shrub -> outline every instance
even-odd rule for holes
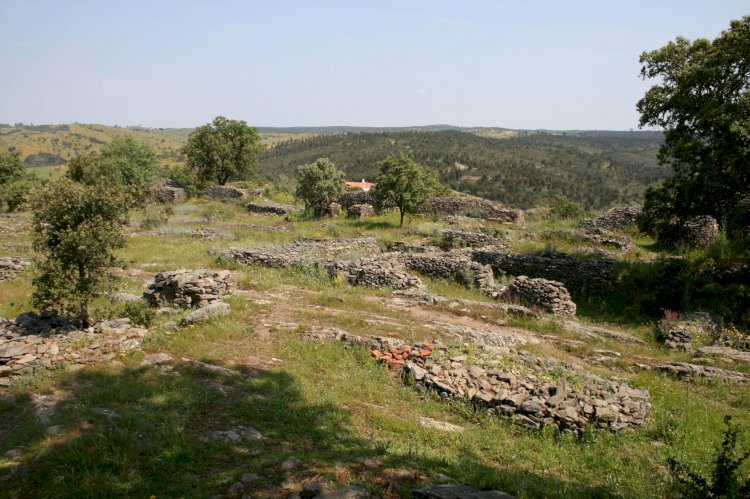
[[[564,195],[558,195],[550,202],[549,206],[551,214],[562,219],[570,219],[579,220],[585,216],[585,211],[579,203],[571,200]]]
[[[731,424],[731,416],[725,416],[724,421],[726,427],[721,445],[716,447],[716,455],[712,463],[713,468],[710,478],[705,478],[685,464],[678,461],[673,457],[668,459],[668,466],[673,479],[675,489],[682,497],[701,498],[744,498],[750,496],[750,477],[739,477],[739,468],[750,456],[750,451],[740,452],[736,450],[740,427]]]

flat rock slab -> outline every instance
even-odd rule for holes
[[[745,384],[750,383],[750,375],[744,373],[713,367],[687,363],[679,362],[670,362],[668,363],[659,365],[655,367],[660,370],[674,375],[679,379],[692,379],[698,377],[703,377],[728,382]]]
[[[225,302],[215,302],[203,307],[195,310],[186,315],[183,320],[186,325],[201,323],[215,317],[228,316],[231,312],[231,308],[229,304]]]
[[[449,432],[463,432],[464,428],[460,426],[446,422],[436,420],[431,418],[425,417],[420,417],[420,424],[423,426]]]
[[[501,491],[479,491],[473,488],[463,485],[451,485],[446,484],[412,490],[412,499],[516,499],[515,497]]]
[[[697,354],[700,356],[720,356],[729,358],[736,361],[745,362],[750,362],[750,352],[738,350],[721,346],[706,346],[698,349]]]

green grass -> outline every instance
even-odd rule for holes
[[[678,382],[655,372],[634,370],[635,362],[690,359],[657,346],[647,320],[628,320],[624,308],[607,312],[602,303],[579,302],[585,324],[613,327],[647,340],[645,345],[627,345],[608,340],[583,340],[556,321],[505,317],[486,307],[421,306],[428,314],[418,315],[389,303],[390,291],[347,287],[330,279],[320,268],[266,269],[217,260],[208,249],[235,246],[276,248],[298,237],[376,237],[379,241],[414,240],[435,233],[442,225],[423,218],[407,218],[405,228],[398,229],[396,212],[363,221],[343,219],[293,220],[290,232],[273,233],[233,227],[237,223],[277,224],[284,218],[252,216],[235,203],[193,201],[177,207],[158,235],[140,233],[144,212],[134,214],[128,245],[117,254],[137,276],[124,276],[115,282],[117,289],[138,294],[151,273],[182,268],[230,268],[243,292],[230,298],[232,315],[170,332],[161,326],[167,321],[179,321],[183,315],[158,316],[144,344],[145,352],[169,351],[175,360],[171,369],[139,366],[144,353],[127,354],[117,362],[76,371],[35,372],[15,379],[12,388],[0,394],[0,478],[0,497],[204,497],[224,493],[244,472],[256,472],[264,478],[244,491],[252,497],[282,497],[289,494],[278,486],[287,477],[278,465],[291,454],[303,460],[303,467],[291,474],[300,485],[314,478],[334,484],[360,484],[383,497],[392,481],[395,497],[408,497],[413,487],[434,483],[441,472],[476,488],[498,488],[520,497],[672,497],[666,459],[672,456],[705,473],[713,446],[721,439],[723,414],[732,414],[740,424],[750,428],[750,387]],[[529,431],[461,402],[445,402],[413,389],[362,350],[301,341],[298,333],[311,327],[339,327],[356,334],[392,335],[408,341],[431,339],[440,332],[428,327],[430,311],[462,320],[504,323],[552,338],[528,350],[581,364],[597,348],[621,351],[620,361],[604,366],[586,365],[590,372],[624,379],[651,392],[653,413],[646,427],[619,435],[593,431],[575,439],[549,430]],[[16,280],[0,283],[0,316],[13,317],[30,309],[31,271],[27,270]],[[260,430],[267,439],[234,445],[202,441],[209,432],[249,425]],[[444,280],[423,278],[429,292],[451,298],[493,302],[482,293]],[[34,418],[30,394],[66,392],[48,424]],[[186,236],[187,232],[201,225],[230,229],[238,239],[206,241]],[[239,373],[230,377],[205,372],[181,361],[183,357],[222,365]],[[463,426],[464,433],[445,433],[419,425],[421,415]],[[12,448],[22,451],[23,473],[4,453]],[[93,304],[98,314],[117,313],[103,297]],[[227,398],[208,387],[207,380],[229,387]],[[558,230],[561,226],[541,221],[530,230]],[[363,458],[382,463],[374,470],[362,465]],[[500,225],[501,230],[517,233],[531,229]],[[64,425],[57,435],[45,434],[50,425]],[[743,434],[741,444],[750,449],[750,434]],[[281,322],[298,324],[297,330],[277,326]],[[743,370],[718,361],[717,366]]]

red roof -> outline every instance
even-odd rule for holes
[[[347,187],[350,188],[369,189],[376,185],[374,184],[376,183],[366,182],[362,181],[364,182],[347,181],[346,184]]]

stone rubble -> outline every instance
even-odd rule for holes
[[[423,342],[410,346],[395,338],[361,337],[339,330],[324,330],[303,333],[304,338],[340,342],[347,346],[369,346],[374,358],[401,370],[406,383],[413,384],[417,389],[433,392],[445,399],[468,400],[490,413],[500,416],[513,416],[515,423],[531,428],[551,425],[564,432],[580,434],[588,427],[619,431],[642,425],[650,412],[649,393],[643,390],[634,389],[611,379],[607,380],[581,372],[567,363],[535,356],[522,351],[510,350],[499,359],[492,349],[485,356],[486,348],[475,346],[481,355],[456,354],[456,348],[449,348],[437,341],[430,343]],[[555,381],[551,372],[563,372]]]
[[[459,215],[470,216],[476,218],[482,218],[488,220],[513,223],[521,225],[525,222],[524,212],[520,210],[503,207],[486,199],[462,196],[460,197],[434,197],[428,200],[428,204],[432,212],[442,216]]]
[[[531,278],[522,275],[517,277],[500,296],[501,298],[514,299],[531,308],[538,307],[548,313],[555,315],[575,315],[576,311],[576,305],[572,300],[568,291],[562,283],[539,278]]]
[[[64,319],[45,313],[40,316],[32,312],[20,316],[14,320],[0,318],[0,386],[10,385],[10,377],[31,372],[36,369],[53,369],[61,363],[76,368],[85,365],[114,359],[120,352],[140,348],[141,342],[148,332],[145,328],[133,326],[128,318],[100,322],[86,330],[80,330]]]
[[[14,279],[27,267],[31,265],[31,262],[27,259],[17,256],[12,256],[10,257],[0,257],[0,282]]]
[[[441,232],[442,244],[444,248],[448,249],[455,248],[470,247],[501,246],[500,241],[496,238],[487,234],[475,232],[469,232],[457,230],[446,229]],[[502,245],[503,247],[507,248],[507,245]]]
[[[178,183],[169,179],[161,179],[151,187],[151,195],[154,200],[161,203],[170,204],[175,204],[185,202],[188,196],[188,190]]]
[[[207,269],[193,270],[180,269],[176,271],[158,273],[143,294],[143,298],[152,306],[160,306],[164,305],[176,308],[199,308],[232,294],[236,287],[236,282],[230,271],[225,270],[215,271]]]

